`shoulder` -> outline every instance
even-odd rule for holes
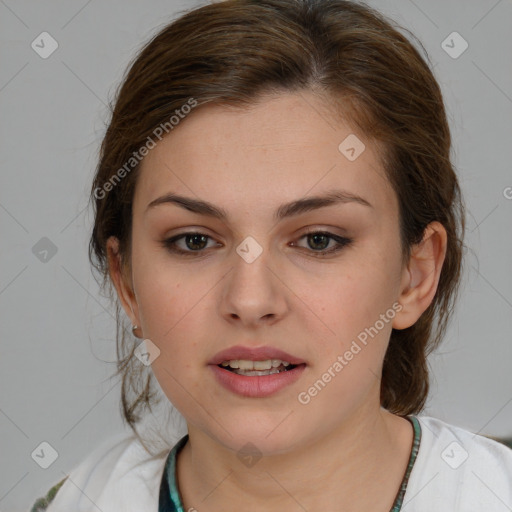
[[[472,469],[474,465],[500,464],[504,468],[512,472],[512,449],[494,439],[445,422],[439,419],[427,416],[418,416],[422,429],[422,435],[425,439],[425,444],[436,450],[436,454],[441,448],[440,456],[443,462],[452,469],[463,466],[467,462],[467,466]],[[507,481],[512,484],[512,473],[509,472]]]
[[[124,433],[109,437],[104,441],[56,485],[52,487],[46,496],[36,501],[30,512],[62,512],[72,510],[79,512],[89,510],[93,502],[96,508],[106,512],[117,510],[157,509],[158,503],[157,498],[167,452],[154,455],[147,450],[133,433]]]
[[[418,512],[430,510],[484,510],[488,512],[509,511],[512,504],[512,450],[500,442],[429,416],[417,416],[421,426],[421,439],[418,454],[412,471],[404,500],[403,512],[413,511]]]

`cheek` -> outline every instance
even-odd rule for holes
[[[199,347],[200,341],[205,339],[205,326],[211,325],[211,297],[208,291],[212,292],[218,279],[201,272],[186,270],[183,265],[173,265],[160,255],[150,258],[140,254],[138,258],[134,256],[134,284],[136,288],[138,306],[144,336],[158,347],[160,354],[153,364],[155,375],[176,387],[171,375],[180,381],[182,375],[193,375],[191,370],[199,364],[206,363],[205,347]]]
[[[317,316],[311,314],[305,315],[310,341],[315,344],[314,351],[315,359],[310,368],[310,375],[301,390],[299,404],[311,403],[306,410],[311,414],[325,415],[325,410],[331,408],[337,403],[340,415],[357,407],[368,393],[381,383],[379,377],[394,319],[393,301],[388,274],[375,265],[365,265],[360,262],[345,273],[332,278],[306,295],[308,302]],[[318,333],[320,325],[324,334],[314,337],[315,329]],[[339,418],[336,412],[328,421],[335,421]]]
[[[347,263],[346,267],[340,267],[331,273],[313,281],[303,283],[297,295],[303,299],[304,305],[304,321],[308,322],[307,332],[320,334],[318,348],[321,354],[332,354],[334,350],[343,350],[366,329],[371,327],[392,305],[394,285],[390,282],[388,269],[383,265],[384,259],[380,260],[380,267],[375,260],[365,262],[360,259],[356,262]],[[390,331],[390,327],[386,326],[385,331]]]
[[[148,249],[148,241],[135,247],[132,254],[133,270],[133,281],[140,315],[145,337],[152,339],[158,344],[164,341],[173,331],[180,318],[185,317],[192,307],[194,299],[194,288],[187,277],[185,272],[180,272],[180,266],[170,264],[169,259],[165,257],[165,252],[160,249]]]
[[[154,269],[145,274],[139,274],[146,278],[138,293],[139,309],[141,320],[144,330],[144,336],[157,346],[160,352],[158,357],[152,362],[152,370],[162,389],[172,403],[180,410],[187,407],[191,394],[195,396],[197,392],[199,367],[205,358],[204,347],[199,346],[199,340],[204,339],[205,323],[203,319],[205,303],[203,297],[205,292],[197,281],[188,282],[176,272],[158,272]]]

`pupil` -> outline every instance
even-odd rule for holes
[[[309,240],[313,239],[315,241],[313,245],[315,245],[317,240],[320,238],[321,240],[322,238],[324,242],[327,241],[327,245],[324,243],[323,245],[320,241],[320,245],[325,247],[320,247],[321,250],[322,249],[326,249],[324,248],[328,245],[328,238],[326,235],[320,234],[312,234],[314,235],[309,235]],[[319,247],[315,247],[318,248],[320,248]]]
[[[198,247],[191,247],[189,243],[188,243],[192,238],[192,240],[201,239],[204,244],[206,244],[206,238],[208,238],[204,235],[196,234],[186,236],[187,248],[195,250],[204,248],[204,246]],[[194,242],[191,244],[193,245],[196,243]],[[201,243],[198,244],[201,245]]]

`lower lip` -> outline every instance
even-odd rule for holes
[[[290,370],[263,376],[248,376],[240,375],[215,365],[210,365],[219,383],[232,392],[245,397],[260,398],[269,396],[292,384],[298,380],[305,368],[306,364],[301,364]]]

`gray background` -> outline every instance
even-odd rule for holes
[[[108,114],[105,107],[135,51],[179,10],[206,3],[201,1],[139,0],[118,2],[93,0],[57,1],[0,0],[0,166],[0,220],[1,226],[0,321],[0,511],[24,511],[105,438],[124,430],[119,410],[120,379],[109,379],[115,369],[113,310],[100,294],[89,267],[86,250],[93,215],[86,208],[87,196]],[[454,141],[453,154],[468,209],[467,257],[461,298],[443,346],[430,360],[433,374],[432,393],[425,413],[476,432],[512,437],[512,276],[510,270],[512,259],[512,201],[503,194],[512,184],[512,67],[512,4],[511,0],[445,1],[375,0],[370,3],[415,33],[426,47],[445,96]],[[39,468],[30,455],[42,441],[48,441],[60,455],[48,469]],[[30,46],[42,31],[48,31],[60,46],[48,59],[42,59]],[[447,54],[441,43],[456,30],[470,45],[456,60]],[[58,251],[44,263],[32,251],[42,237],[50,239]]]

